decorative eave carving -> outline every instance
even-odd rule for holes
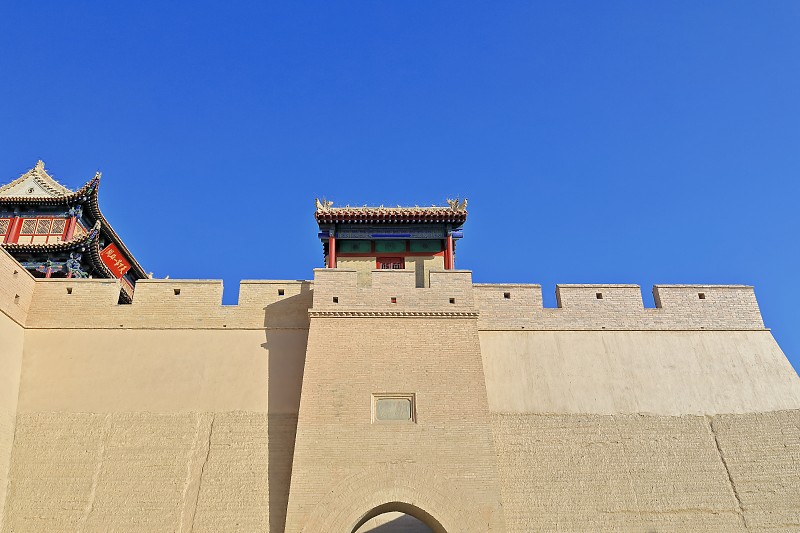
[[[318,223],[447,223],[460,224],[466,222],[467,212],[467,200],[453,199],[447,199],[448,206],[440,206],[434,205],[429,207],[411,206],[387,207],[383,205],[377,206],[358,206],[332,207],[334,202],[316,198],[315,203],[316,208],[315,217]]]

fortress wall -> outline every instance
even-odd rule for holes
[[[284,531],[312,302],[314,382],[306,381],[307,422],[300,432],[301,454],[316,459],[298,468],[321,486],[325,479],[345,479],[336,498],[316,502],[343,513],[371,503],[370,498],[409,496],[401,487],[416,487],[415,500],[444,520],[481,526],[447,509],[487,510],[500,485],[508,531],[564,530],[577,531],[780,531],[800,529],[800,502],[793,491],[800,483],[800,397],[798,379],[760,318],[751,287],[656,287],[658,308],[645,310],[636,286],[559,286],[560,309],[543,309],[540,286],[524,285],[472,285],[469,271],[429,272],[431,288],[417,288],[412,271],[377,271],[372,288],[359,287],[355,271],[320,269],[314,281],[242,281],[238,306],[221,306],[221,283],[212,281],[153,280],[140,282],[132,305],[117,305],[118,287],[113,280],[35,280],[22,270],[16,278],[29,295],[30,314],[25,318],[24,290],[15,308],[28,330],[0,313],[0,343],[24,343],[18,399],[14,447],[2,531]],[[371,434],[370,407],[358,395],[411,390],[418,393],[419,422],[413,432]],[[0,272],[0,310],[8,310],[8,273]],[[312,489],[299,489],[301,497],[313,500]],[[356,454],[334,460],[340,448]],[[374,465],[353,476],[361,463]],[[489,403],[480,406],[485,385]],[[498,463],[487,467],[486,452]]]
[[[163,329],[185,328],[220,329],[247,329],[308,327],[308,310],[312,300],[311,283],[302,281],[243,281],[240,286],[240,304],[233,306],[222,306],[222,282],[218,280],[141,280],[137,283],[132,305],[118,305],[119,287],[117,280],[99,279],[51,279],[36,281],[26,324],[28,328],[111,328],[115,329],[138,328]],[[283,295],[278,295],[278,290],[283,290]]]
[[[16,422],[24,336],[24,329],[4,313],[0,313],[0,524],[2,524],[6,498],[6,489],[9,478],[9,472]]]
[[[269,523],[285,515],[307,334],[302,328],[276,328],[259,330],[113,329],[80,330],[28,329],[7,512],[3,531],[162,531],[195,531],[269,530]]]
[[[556,294],[559,308],[542,308],[541,287],[537,285],[480,284],[475,286],[475,300],[480,312],[479,328],[483,330],[657,330],[763,330],[764,326],[752,286],[727,285],[707,286],[695,285],[655,286],[653,290],[657,308],[645,308],[639,287],[635,285],[557,285]]]
[[[430,288],[416,288],[413,271],[373,271],[371,288],[357,287],[357,271],[319,269],[315,272],[314,299],[298,425],[286,532],[349,531],[366,512],[393,501],[416,506],[436,517],[447,531],[502,531],[502,514],[474,308],[470,304],[471,277],[469,272],[430,272]],[[414,403],[414,420],[378,421],[375,394],[412,395]]]
[[[169,280],[146,281],[137,288],[135,305],[117,305],[118,287],[114,280],[49,280],[34,282],[33,314],[27,328],[22,374],[11,477],[2,531],[154,531],[159,530],[196,531],[269,530],[277,531],[285,513],[308,330],[308,309],[312,302],[309,282],[243,282],[239,306],[222,306],[220,282]]]
[[[24,340],[24,330],[22,326],[25,322],[35,283],[34,278],[5,252],[0,248],[0,524],[2,524],[5,508],[6,494],[15,429]]]
[[[337,268],[345,270],[355,270],[357,273],[357,284],[362,287],[367,287],[371,286],[372,280],[372,272],[376,267],[376,261],[374,257],[339,257],[337,260]]]
[[[21,326],[25,324],[33,296],[36,282],[32,275],[25,269],[20,266],[4,249],[0,248],[0,312]]]
[[[417,287],[427,287],[429,282],[429,275],[431,271],[440,270],[444,270],[444,256],[407,256],[405,259],[406,269],[411,270],[415,272],[415,283]],[[376,270],[376,257],[337,257],[337,268],[343,270],[354,270],[358,272],[357,278],[359,287],[370,287],[372,283],[372,272]]]
[[[412,312],[417,311],[436,312],[475,312],[472,294],[471,271],[430,271],[429,276],[430,287],[416,288],[415,272],[411,270],[376,270],[372,272],[372,282],[370,287],[360,287],[357,281],[358,271],[341,269],[315,269],[315,276],[313,308],[315,312],[336,312],[346,310],[355,311]],[[396,298],[395,304],[390,300]],[[339,301],[334,304],[334,298]]]
[[[740,413],[800,408],[800,380],[769,331],[481,331],[480,336],[490,409],[494,412],[515,413],[597,413],[601,414],[644,413],[671,415],[696,414]]]
[[[704,416],[492,414],[507,532],[554,531],[588,532],[603,531],[715,532],[794,531],[800,529],[800,501],[795,490],[800,483],[800,411]]]

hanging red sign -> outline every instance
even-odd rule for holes
[[[112,243],[103,249],[100,255],[103,262],[117,278],[122,277],[131,267],[130,263],[123,256],[115,245]]]

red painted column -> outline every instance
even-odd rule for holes
[[[77,221],[77,217],[74,216],[69,218],[63,238],[64,241],[68,241],[73,237],[75,228]]]
[[[448,233],[447,238],[447,248],[445,269],[451,270],[454,269],[454,258],[453,239],[452,235]]]
[[[23,221],[22,217],[13,217],[12,220],[9,231],[6,236],[5,243],[16,243],[18,240],[21,228],[22,222]]]
[[[332,233],[329,237],[329,264],[328,268],[336,268],[336,237]]]

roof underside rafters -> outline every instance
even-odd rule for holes
[[[416,223],[447,223],[460,224],[465,222],[467,217],[466,200],[459,202],[458,200],[448,201],[449,206],[413,207],[367,207],[332,207],[330,202],[316,200],[315,220],[319,223],[393,223],[401,224]]]

